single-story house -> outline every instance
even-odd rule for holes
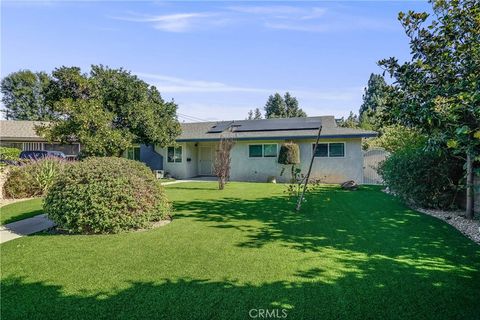
[[[176,178],[183,179],[199,176],[213,176],[213,167],[216,149],[221,138],[226,135],[231,136],[236,142],[231,152],[231,165],[230,180],[237,181],[257,181],[264,182],[271,177],[276,177],[277,181],[285,181],[290,178],[288,168],[281,177],[280,174],[284,165],[278,163],[278,156],[281,144],[285,142],[294,142],[299,145],[301,162],[299,166],[303,172],[307,172],[312,156],[319,126],[323,127],[313,164],[311,177],[319,179],[327,183],[337,183],[352,179],[361,184],[363,180],[363,167],[362,138],[372,137],[376,136],[376,132],[358,129],[338,127],[334,116],[320,116],[303,118],[248,120],[213,122],[181,123],[182,133],[176,140],[177,145],[163,148],[155,145],[155,151],[163,157],[162,169],[167,173]]]
[[[228,135],[236,141],[231,153],[231,166],[230,179],[234,181],[266,181],[271,177],[276,177],[277,181],[287,181],[289,177],[289,168],[281,175],[284,165],[278,163],[278,156],[281,144],[285,142],[293,142],[299,145],[301,162],[299,166],[303,172],[307,172],[320,125],[323,127],[313,164],[311,177],[319,179],[327,183],[337,183],[352,179],[361,184],[363,180],[363,156],[361,144],[363,138],[376,136],[376,132],[358,129],[338,127],[333,115],[303,118],[248,120],[211,122],[181,123],[182,131],[175,145],[164,147],[156,145],[138,145],[126,151],[124,157],[144,162],[153,170],[161,170],[178,179],[186,179],[199,176],[212,176],[216,149],[221,138]],[[0,146],[16,147],[22,150],[51,150],[62,151],[68,156],[75,157],[80,152],[81,146],[77,143],[66,145],[48,142],[36,134],[35,126],[42,123],[30,121],[11,121],[1,120],[0,125]]]
[[[80,151],[80,144],[76,143],[68,144],[50,143],[36,133],[35,127],[44,124],[44,122],[32,121],[22,121],[0,120],[0,146],[5,147],[13,147],[25,151],[40,150],[57,151],[61,151],[69,158],[73,158],[77,157]]]

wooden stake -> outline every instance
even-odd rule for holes
[[[313,152],[308,171],[307,176],[305,180],[302,192],[298,200],[296,208],[296,211],[299,211],[301,207],[301,204],[303,201],[304,196],[309,179],[311,172],[312,167],[315,156],[316,151],[319,141],[322,129],[322,125],[320,125],[316,141],[315,145],[313,149]]]

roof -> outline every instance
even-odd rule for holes
[[[233,132],[236,140],[264,140],[287,139],[313,139],[317,137],[320,123],[322,126],[321,138],[350,138],[373,137],[377,135],[376,132],[359,129],[338,127],[335,120],[334,116],[322,116],[316,117],[281,119],[243,120],[211,122],[181,123],[182,132],[176,141],[180,142],[199,141],[219,141],[226,132]],[[2,140],[19,141],[44,141],[46,140],[36,134],[35,127],[44,124],[48,122],[0,120],[0,137]]]
[[[22,141],[45,141],[45,139],[36,134],[35,127],[43,124],[47,124],[47,122],[35,121],[4,120],[0,120],[0,139],[5,140],[15,141],[13,140]]]
[[[176,141],[180,142],[199,141],[212,141],[219,140],[227,132],[233,132],[236,140],[264,140],[287,139],[312,139],[317,137],[320,123],[322,126],[321,138],[350,138],[373,137],[378,134],[373,131],[351,128],[338,127],[335,120],[334,116],[321,116],[315,117],[283,119],[243,120],[232,121],[210,122],[181,123],[182,132]]]

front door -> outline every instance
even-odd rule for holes
[[[202,175],[212,175],[213,173],[213,148],[209,146],[200,146],[199,167],[199,174]]]

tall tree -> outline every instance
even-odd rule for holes
[[[283,97],[278,93],[273,94],[275,95],[270,95],[268,99],[264,108],[265,110],[265,118],[281,118],[302,117],[306,117],[306,113],[298,107],[298,100],[287,92]]]
[[[286,107],[286,116],[287,118],[300,117],[304,117],[308,116],[306,114],[299,106],[298,100],[294,97],[291,96],[289,92],[285,92],[284,99]]]
[[[465,160],[467,197],[466,212],[468,217],[473,218],[473,165],[475,159],[479,160],[480,150],[480,7],[477,0],[439,0],[432,1],[435,17],[426,25],[429,17],[427,13],[408,12],[399,14],[399,18],[409,38],[412,55],[410,61],[400,64],[396,58],[385,59],[379,62],[395,80],[393,96],[396,100],[387,104],[386,116],[391,122],[403,124],[410,127],[415,127],[430,136],[430,145],[440,150],[450,148]]]
[[[46,72],[33,72],[29,70],[20,70],[5,77],[1,82],[2,101],[5,107],[5,115],[6,119],[15,120],[36,120],[45,121],[50,120],[54,117],[54,113],[46,98],[48,89],[50,82],[50,78]]]
[[[359,114],[359,121],[363,127],[370,127],[378,130],[380,126],[378,117],[377,116],[384,109],[387,102],[388,96],[388,87],[383,76],[371,73],[367,86],[364,90],[363,98],[363,102],[360,107]]]
[[[82,154],[86,156],[94,155],[99,156],[105,156],[118,155],[134,143],[167,145],[173,142],[175,138],[181,131],[176,116],[177,105],[173,102],[165,102],[156,88],[147,84],[131,73],[122,69],[113,69],[99,65],[93,65],[89,75],[81,73],[79,68],[60,67],[52,73],[53,77],[49,98],[56,111],[60,116],[49,125],[39,128],[39,132],[50,140],[59,140],[63,142],[71,142],[74,138],[82,144]]]
[[[279,93],[275,93],[274,95],[270,95],[266,103],[264,108],[265,110],[265,118],[285,118],[286,116],[286,106],[285,102],[283,98]]]
[[[254,114],[253,110],[249,110],[247,118],[247,120],[253,120],[254,116]]]

